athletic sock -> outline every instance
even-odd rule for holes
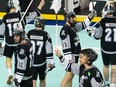
[[[14,74],[12,74],[12,69],[10,68],[6,69],[8,70],[8,74],[9,76]]]

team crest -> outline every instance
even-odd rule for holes
[[[24,49],[20,49],[20,50],[19,54],[24,55]]]

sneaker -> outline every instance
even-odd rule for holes
[[[13,84],[12,83],[13,77],[11,74],[8,78],[7,83],[9,85]]]

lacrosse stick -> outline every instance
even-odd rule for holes
[[[35,0],[31,0],[28,6],[21,19],[19,23],[20,25],[22,21],[26,14],[28,10],[32,4],[32,2]]]

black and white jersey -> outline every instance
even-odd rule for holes
[[[106,52],[116,53],[116,48],[115,50],[116,44],[116,18],[104,18],[100,23],[101,26],[103,30],[101,40],[101,48]]]
[[[5,41],[8,46],[16,46],[16,44],[14,42],[13,34],[14,30],[18,27],[18,24],[21,19],[21,16],[19,11],[17,12],[15,12],[11,13],[11,12],[5,15],[2,20],[2,24],[0,26],[0,40],[2,40],[4,39],[3,35],[4,37],[5,35]],[[33,12],[32,12],[27,15],[26,15],[24,19],[25,19],[25,23],[24,21],[23,24],[22,23],[24,29],[25,24],[30,22],[31,21],[38,15],[40,16],[40,12],[41,11],[37,10]]]
[[[4,16],[2,22],[3,22],[1,26],[3,26],[3,28],[4,29],[3,32],[5,32],[3,33],[5,35],[5,40],[7,44],[14,44],[14,37],[13,37],[13,33],[15,28],[17,28],[17,23],[20,21],[21,17],[19,13],[8,13],[7,15]],[[5,33],[5,34],[4,33]]]
[[[61,28],[60,36],[62,44],[63,54],[64,52],[64,57],[68,60],[69,60],[73,59],[73,55],[78,56],[79,52],[80,52],[81,48],[79,37],[76,33],[75,29],[67,25],[64,25],[62,29]]]
[[[101,50],[106,53],[111,54],[116,54],[116,48],[115,50],[116,46],[116,18],[114,17],[109,17],[111,18],[106,17],[102,19],[98,25],[96,25],[97,29],[94,30],[94,38],[99,39],[100,39],[101,46]]]
[[[103,78],[101,73],[98,69],[98,68],[94,66],[91,68],[86,70],[84,66],[83,65],[75,64],[77,63],[72,63],[71,67],[70,65],[71,71],[72,72],[77,75],[79,75],[79,87],[101,87],[103,83]]]
[[[53,50],[52,41],[50,36],[46,31],[34,29],[35,30],[30,30],[27,34],[28,38],[30,39],[32,44],[33,44],[33,53],[34,59],[33,66],[36,67],[44,65],[46,63],[46,59],[48,61],[53,61],[54,60],[53,57]]]
[[[32,78],[32,72],[31,71],[33,70],[31,70],[33,58],[32,60],[32,45],[30,41],[31,40],[25,40],[25,43],[24,44],[20,44],[16,47],[15,56],[15,75],[16,73],[15,78],[19,80],[20,83],[22,80],[27,80]]]
[[[80,2],[82,0],[73,0],[74,10],[74,11],[76,15],[81,11]]]
[[[101,87],[103,83],[103,78],[101,73],[98,69],[98,68],[93,65],[94,66],[88,69],[85,69],[84,65],[81,65],[77,63],[72,63],[72,64],[68,62],[70,61],[68,61],[63,58],[60,60],[60,61],[63,67],[66,68],[68,64],[69,68],[68,66],[67,70],[71,70],[71,72],[77,75],[79,75],[79,87]]]
[[[79,32],[85,28],[86,28],[86,26],[90,24],[90,20],[88,18],[84,21],[79,23],[76,23],[74,27],[68,26],[69,25],[64,25],[60,32],[60,35],[62,46],[63,51],[65,59],[68,60],[74,59],[74,62],[77,62],[78,61],[77,57],[81,49],[80,40],[78,35],[77,32]]]

